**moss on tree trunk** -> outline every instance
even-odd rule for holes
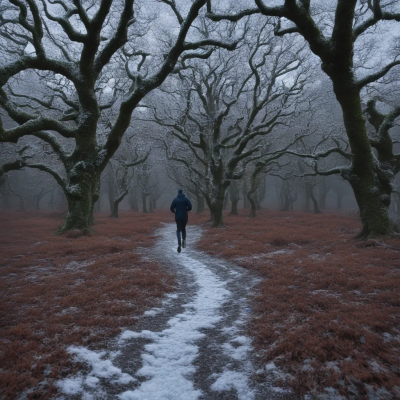
[[[96,173],[92,174],[84,169],[74,170],[69,176],[70,181],[65,194],[67,199],[68,208],[68,212],[65,220],[57,232],[57,234],[62,234],[69,230],[79,230],[86,234],[90,231],[94,223],[94,205],[99,198],[100,178],[100,174]]]
[[[358,237],[365,239],[373,238],[384,235],[390,235],[398,231],[389,214],[389,209],[391,198],[393,175],[388,171],[383,171],[373,153],[367,132],[361,104],[360,94],[358,90],[352,90],[344,83],[338,85],[334,85],[335,94],[342,108],[343,118],[353,157],[351,169],[343,177],[351,184],[357,202],[359,207],[362,224],[362,230]]]

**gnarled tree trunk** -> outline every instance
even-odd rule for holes
[[[223,227],[223,218],[224,196],[225,192],[222,187],[218,188],[214,188],[210,196],[205,195],[206,201],[210,211],[212,224],[212,227]]]
[[[110,217],[117,218],[119,218],[119,205],[126,196],[128,194],[129,190],[127,190],[122,193],[113,201],[113,205]]]
[[[57,233],[60,234],[70,230],[81,230],[83,233],[89,231],[94,223],[94,219],[93,215],[94,211],[94,203],[99,199],[100,174],[92,174],[81,170],[78,172],[74,172],[73,176],[70,176],[70,184],[66,195],[68,207],[68,212],[64,223],[59,229]]]
[[[360,211],[360,215],[363,227],[358,237],[366,239],[382,235],[388,235],[397,232],[397,228],[389,215],[389,209],[391,201],[392,185],[394,175],[389,160],[384,160],[387,164],[379,163],[374,156],[366,129],[365,120],[362,110],[359,90],[351,88],[351,82],[341,78],[340,83],[334,85],[335,94],[342,108],[344,122],[353,156],[352,165],[342,176],[351,184]]]

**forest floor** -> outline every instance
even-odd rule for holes
[[[250,221],[246,215],[224,217],[225,229],[207,229],[200,240],[198,247],[209,254],[223,258],[254,272],[262,279],[254,289],[255,293],[248,332],[254,339],[253,344],[260,366],[266,366],[266,374],[274,365],[281,368],[288,374],[281,379],[299,395],[319,394],[318,398],[330,398],[371,399],[400,399],[400,241],[395,239],[361,242],[354,239],[361,227],[358,214],[348,215],[341,213],[308,214],[301,212],[283,212],[261,211],[256,219]]]
[[[64,216],[59,212],[35,212],[1,211],[0,219],[0,399],[15,399],[24,391],[24,398],[41,399],[52,398],[58,390],[54,383],[61,377],[69,375],[81,367],[72,361],[73,357],[65,349],[71,345],[90,345],[101,349],[124,328],[133,328],[144,311],[160,303],[162,297],[173,290],[174,277],[166,271],[162,264],[143,258],[141,252],[155,244],[154,229],[160,226],[160,221],[167,220],[166,212],[147,215],[137,212],[122,212],[120,220],[109,218],[107,214],[97,215],[96,234],[88,237],[53,236]]]
[[[168,211],[151,214],[124,211],[118,221],[103,215],[97,216],[96,234],[90,237],[60,237],[52,235],[61,221],[60,212],[0,212],[0,367],[0,399],[62,397],[69,399],[164,399],[173,392],[175,399],[195,399],[202,396],[207,399],[292,399],[301,397],[326,399],[353,398],[395,399],[400,397],[400,333],[398,329],[400,298],[400,244],[398,240],[360,242],[353,239],[361,227],[356,215],[326,213],[319,215],[262,211],[254,221],[244,216],[225,216],[225,229],[210,229],[206,215],[190,217],[188,248],[178,255],[176,248],[173,219]]]

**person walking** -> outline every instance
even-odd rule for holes
[[[177,250],[179,254],[181,251],[181,247],[186,248],[186,225],[188,221],[188,211],[192,210],[192,205],[189,199],[184,194],[182,189],[178,189],[178,195],[172,202],[170,209],[175,215],[175,219],[177,227],[177,232],[178,246]],[[180,238],[182,233],[182,239]]]

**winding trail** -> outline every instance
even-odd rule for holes
[[[218,399],[240,400],[295,399],[293,395],[273,385],[277,371],[272,364],[266,367],[267,380],[260,384],[254,379],[256,372],[251,359],[251,340],[243,331],[250,312],[248,301],[252,288],[257,282],[257,278],[244,269],[212,257],[193,248],[201,234],[201,228],[190,226],[188,230],[188,247],[178,254],[176,250],[175,224],[167,224],[156,233],[159,237],[156,246],[142,256],[166,263],[176,277],[178,292],[166,296],[161,307],[147,311],[137,324],[135,332],[127,330],[115,339],[106,351],[95,352],[83,347],[71,347],[67,350],[75,354],[75,359],[87,366],[79,375],[56,382],[65,399],[177,400]]]

